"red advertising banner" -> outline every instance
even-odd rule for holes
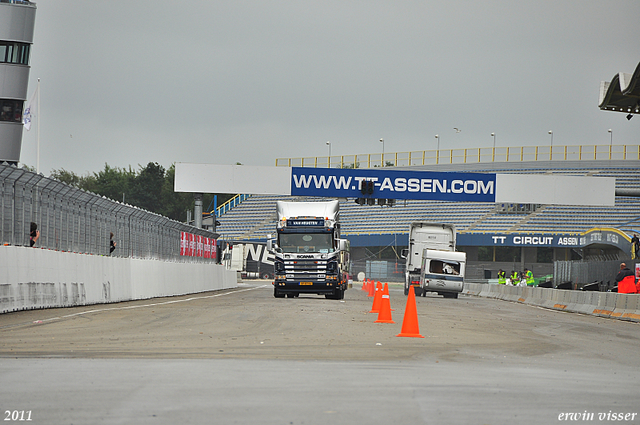
[[[196,237],[194,237],[196,244],[196,252],[195,256],[199,257],[203,257],[203,237],[200,235],[193,235]]]
[[[187,233],[185,232],[181,232],[180,235],[180,255],[183,256],[188,255],[188,250]]]
[[[210,256],[210,245],[209,238],[207,237],[203,237],[203,258],[208,259]]]
[[[217,242],[214,238],[210,238],[192,234],[187,232],[180,232],[180,256],[195,256],[210,259],[217,259]]]
[[[195,235],[191,234],[188,234],[189,244],[189,256],[195,256],[196,252],[196,244]]]

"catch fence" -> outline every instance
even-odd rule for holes
[[[214,239],[217,235],[209,231],[197,228],[139,208],[112,200],[102,196],[82,190],[25,169],[3,163],[0,167],[0,242],[6,245],[29,246],[31,223],[36,223],[40,235],[35,247],[62,251],[102,255],[110,255],[110,232],[117,246],[112,255],[123,257],[202,262],[214,262],[217,255],[200,255],[200,249],[181,250],[181,241],[190,240],[194,245],[198,241]]]
[[[621,260],[609,260],[607,261],[554,261],[554,284],[557,285],[566,282],[571,282],[578,287],[582,287],[585,284],[601,281],[608,290],[616,286],[615,279],[620,269]]]

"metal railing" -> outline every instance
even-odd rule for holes
[[[249,197],[251,195],[243,194],[238,194],[233,197],[220,206],[215,210],[215,217],[219,217],[233,208]]]
[[[574,146],[538,146],[474,148],[466,149],[434,150],[348,155],[336,156],[289,158],[276,158],[276,166],[295,167],[340,168],[373,168],[387,166],[413,166],[447,164],[466,164],[502,162],[607,160],[640,160],[640,145],[576,145]]]
[[[181,232],[212,238],[215,234],[130,205],[124,204],[71,186],[39,174],[4,163],[0,165],[0,244],[28,246],[31,223],[36,223],[41,235],[34,247],[63,251],[92,254],[110,255],[110,233],[114,234],[116,246],[113,256],[140,258],[173,259],[190,262],[213,261],[208,259],[180,256],[180,236]]]

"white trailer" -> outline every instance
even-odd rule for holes
[[[272,279],[274,268],[274,258],[273,254],[269,252],[265,243],[254,243],[247,242],[243,243],[236,243],[228,246],[224,256],[229,258],[228,268],[240,272],[242,278],[257,279]]]

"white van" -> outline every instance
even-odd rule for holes
[[[420,284],[422,291],[422,296],[426,296],[426,292],[435,292],[447,298],[458,298],[458,294],[463,291],[465,270],[466,266],[466,253],[461,252],[424,249],[422,257]]]

